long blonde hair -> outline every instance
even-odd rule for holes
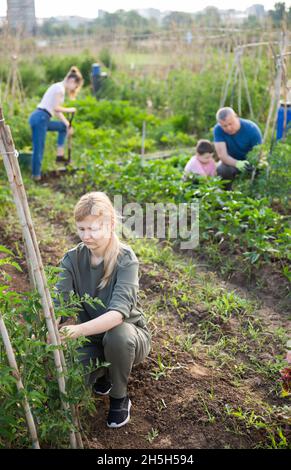
[[[75,80],[78,85],[74,90],[71,90],[68,92],[70,100],[71,99],[75,99],[76,97],[83,85],[84,81],[83,77],[80,71],[77,66],[72,66],[64,79],[64,81],[65,81],[72,78],[73,79]]]
[[[103,192],[96,192],[98,191],[88,193],[82,196],[77,203],[74,209],[75,222],[82,222],[86,216],[93,215],[104,220],[106,217],[106,221],[110,223],[112,228],[109,240],[104,256],[104,274],[98,287],[100,289],[104,288],[107,284],[117,263],[117,259],[122,250],[125,246],[119,239],[116,233],[116,226],[119,218],[116,211],[107,195]]]

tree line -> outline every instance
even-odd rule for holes
[[[231,16],[236,10],[229,10],[230,18],[223,17],[218,9],[214,7],[207,7],[203,11],[196,13],[171,12],[161,19],[153,18],[146,18],[142,16],[136,11],[129,11],[119,10],[113,13],[103,12],[101,16],[95,19],[81,21],[74,26],[68,21],[63,21],[54,17],[46,19],[41,26],[38,27],[37,34],[45,36],[62,36],[68,34],[93,34],[97,32],[105,32],[112,31],[122,33],[130,33],[149,34],[165,30],[176,28],[208,27],[213,28],[229,26],[233,26],[236,24],[231,20]],[[291,7],[287,8],[285,2],[279,2],[274,5],[274,9],[267,11],[263,17],[252,15],[248,16],[239,26],[243,28],[253,28],[264,29],[267,25],[271,28],[280,28],[284,19],[289,27],[291,24]]]

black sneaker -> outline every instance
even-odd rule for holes
[[[107,426],[111,428],[119,428],[124,425],[130,420],[130,415],[131,401],[127,396],[121,399],[117,399],[110,397],[110,407],[108,416],[107,421]]]
[[[107,395],[110,391],[112,387],[112,385],[106,377],[102,377],[98,380],[97,380],[93,387],[94,392],[99,395]]]
[[[67,158],[65,156],[59,155],[61,156],[57,155],[56,158],[56,163],[58,163],[67,162]]]

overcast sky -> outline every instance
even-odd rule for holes
[[[239,4],[231,0],[193,0],[192,2],[188,0],[96,0],[83,0],[79,1],[75,0],[35,0],[36,14],[37,17],[65,16],[72,15],[94,18],[98,17],[98,8],[109,12],[113,12],[119,9],[128,10],[142,8],[155,8],[164,11],[168,10],[175,11],[195,12],[203,9],[207,6],[214,6],[223,9],[227,9],[234,8],[239,10],[243,10],[256,3],[263,4],[266,10],[272,9],[277,0],[240,0]],[[7,0],[0,0],[0,16],[5,16],[7,9]],[[291,6],[291,0],[285,0],[286,6]]]

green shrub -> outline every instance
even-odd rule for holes
[[[70,415],[62,408],[57,381],[57,376],[53,358],[53,352],[54,346],[47,344],[47,331],[38,294],[31,292],[21,294],[8,290],[6,283],[11,279],[7,274],[1,279],[0,288],[0,307],[13,347],[26,394],[36,425],[41,447],[48,447],[57,448],[68,447],[69,441],[69,432],[72,427]],[[26,448],[31,446],[21,402],[21,394],[17,391],[15,378],[11,372],[1,338],[0,341],[0,448]],[[67,365],[67,402],[78,406],[82,414],[94,410],[93,400],[85,385],[84,376],[85,372],[77,357],[77,349],[85,340],[67,341],[63,348]],[[66,315],[76,316],[76,308],[81,300],[72,297],[70,303],[62,304],[56,310],[56,317]],[[1,263],[17,265],[13,260],[12,253],[0,246],[0,251],[4,252],[6,257],[1,259]],[[56,274],[51,273],[49,282],[54,284],[56,280]]]
[[[91,83],[91,65],[97,60],[93,56],[87,55],[81,55],[79,56],[68,56],[64,57],[54,56],[47,56],[42,58],[41,62],[45,70],[45,76],[47,84],[48,85],[55,82],[62,81],[68,72],[70,68],[74,65],[78,67],[83,75],[85,87]]]
[[[114,71],[116,70],[116,64],[113,59],[112,55],[108,49],[107,48],[103,48],[99,53],[99,57],[100,61],[104,64],[104,66],[108,68],[109,70]]]

